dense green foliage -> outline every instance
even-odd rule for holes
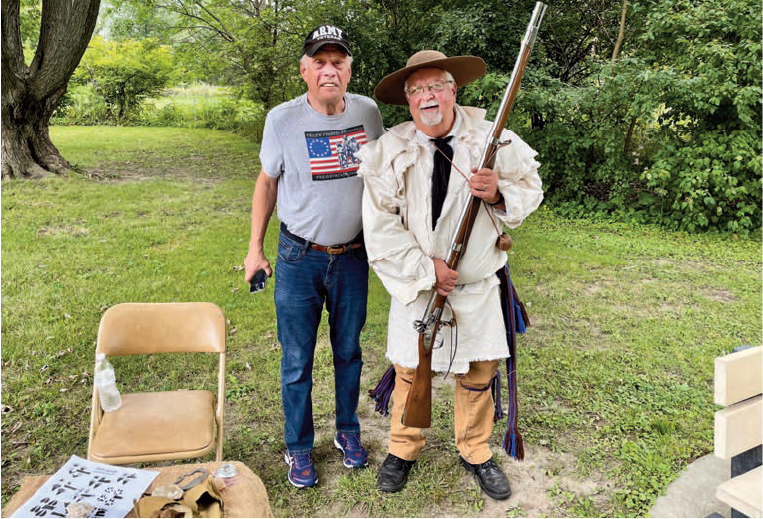
[[[673,228],[692,230],[715,228],[744,234],[760,227],[761,157],[760,19],[753,3],[706,1],[701,3],[661,1],[647,12],[642,33],[638,35],[639,50],[613,64],[602,61],[592,63],[597,79],[574,87],[537,72],[520,104],[525,115],[534,114],[527,136],[548,167],[544,172],[552,202],[558,203],[571,215],[603,211],[616,212],[629,220],[658,222]]]
[[[266,113],[261,104],[232,94],[231,88],[198,84],[190,86],[168,89],[165,96],[147,100],[144,108],[134,122],[136,125],[151,126],[201,128],[227,130],[245,134],[259,141]]]
[[[651,222],[675,229],[695,231],[714,229],[745,236],[761,227],[761,23],[758,4],[752,0],[560,0],[549,7],[509,125],[539,152],[547,202],[566,215],[598,217],[633,222]],[[118,0],[103,9],[101,24],[109,37],[127,47],[151,37],[174,52],[175,83],[201,80],[233,88],[232,99],[202,126],[244,130],[257,139],[266,110],[304,91],[297,64],[305,34],[319,23],[336,23],[349,33],[354,53],[352,90],[369,96],[381,77],[402,66],[414,51],[433,47],[449,55],[472,54],[485,58],[489,74],[461,90],[459,102],[495,110],[504,89],[535,0],[413,0],[406,2],[378,0],[279,0],[272,2],[235,3],[224,0],[177,0],[170,3]],[[126,118],[133,124],[199,125],[172,105],[159,114],[135,111]],[[404,107],[380,106],[387,127],[409,118]],[[69,104],[93,99],[93,91],[73,90]],[[112,55],[126,69],[132,69],[128,50]],[[257,107],[242,110],[241,99]],[[627,7],[622,27],[621,18],[624,3]],[[624,39],[617,45],[620,28]]]
[[[121,121],[122,126],[172,127],[179,128],[200,128],[232,131],[243,134],[257,141],[260,139],[266,113],[261,103],[257,103],[235,95],[230,87],[223,87],[201,84],[163,88],[161,95],[154,97],[142,97],[138,99],[135,107]],[[112,119],[106,103],[90,84],[70,87],[66,102],[56,113],[52,123],[60,125],[95,125],[110,124]]]
[[[672,5],[665,0],[649,13],[648,32],[641,38],[645,41],[659,41],[660,45],[650,47],[646,59],[653,62],[651,78],[665,108],[659,115],[657,137],[661,145],[652,156],[653,166],[641,176],[649,188],[667,190],[671,221],[680,220],[681,226],[690,230],[714,227],[735,231],[751,229],[760,225],[761,161],[761,43],[760,6],[754,3],[729,2],[717,0],[699,3],[683,0]]]

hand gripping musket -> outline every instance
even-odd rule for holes
[[[433,291],[422,319],[415,321],[414,327],[419,333],[418,346],[419,360],[405,406],[402,422],[405,426],[428,428],[431,424],[431,355],[440,329],[443,325],[441,319],[443,308],[447,298]],[[541,2],[537,2],[521,45],[519,55],[513,69],[509,82],[490,132],[477,169],[488,168],[493,169],[497,152],[500,147],[510,143],[499,140],[512,108],[540,25],[547,6]],[[482,201],[479,197],[472,196],[460,217],[459,224],[452,242],[447,262],[449,268],[455,271],[463,254]]]

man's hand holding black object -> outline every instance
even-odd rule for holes
[[[254,293],[264,289],[267,277],[272,276],[272,269],[268,260],[263,254],[249,254],[244,261],[245,273],[245,281],[250,284],[250,293]]]

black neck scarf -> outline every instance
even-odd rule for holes
[[[432,179],[432,229],[434,230],[437,220],[440,216],[447,191],[451,169],[451,162],[453,158],[453,150],[448,142],[452,139],[452,135],[444,138],[438,138],[430,139],[439,151],[435,150],[434,157],[434,165]]]

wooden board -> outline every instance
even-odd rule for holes
[[[758,346],[720,357],[715,359],[714,389],[714,400],[716,404],[728,406],[763,393],[763,346]]]
[[[714,449],[715,456],[728,461],[732,457],[759,445],[763,442],[763,396],[760,395],[715,412]]]
[[[717,486],[716,497],[736,510],[751,518],[761,518],[763,505],[763,466],[760,466]]]

